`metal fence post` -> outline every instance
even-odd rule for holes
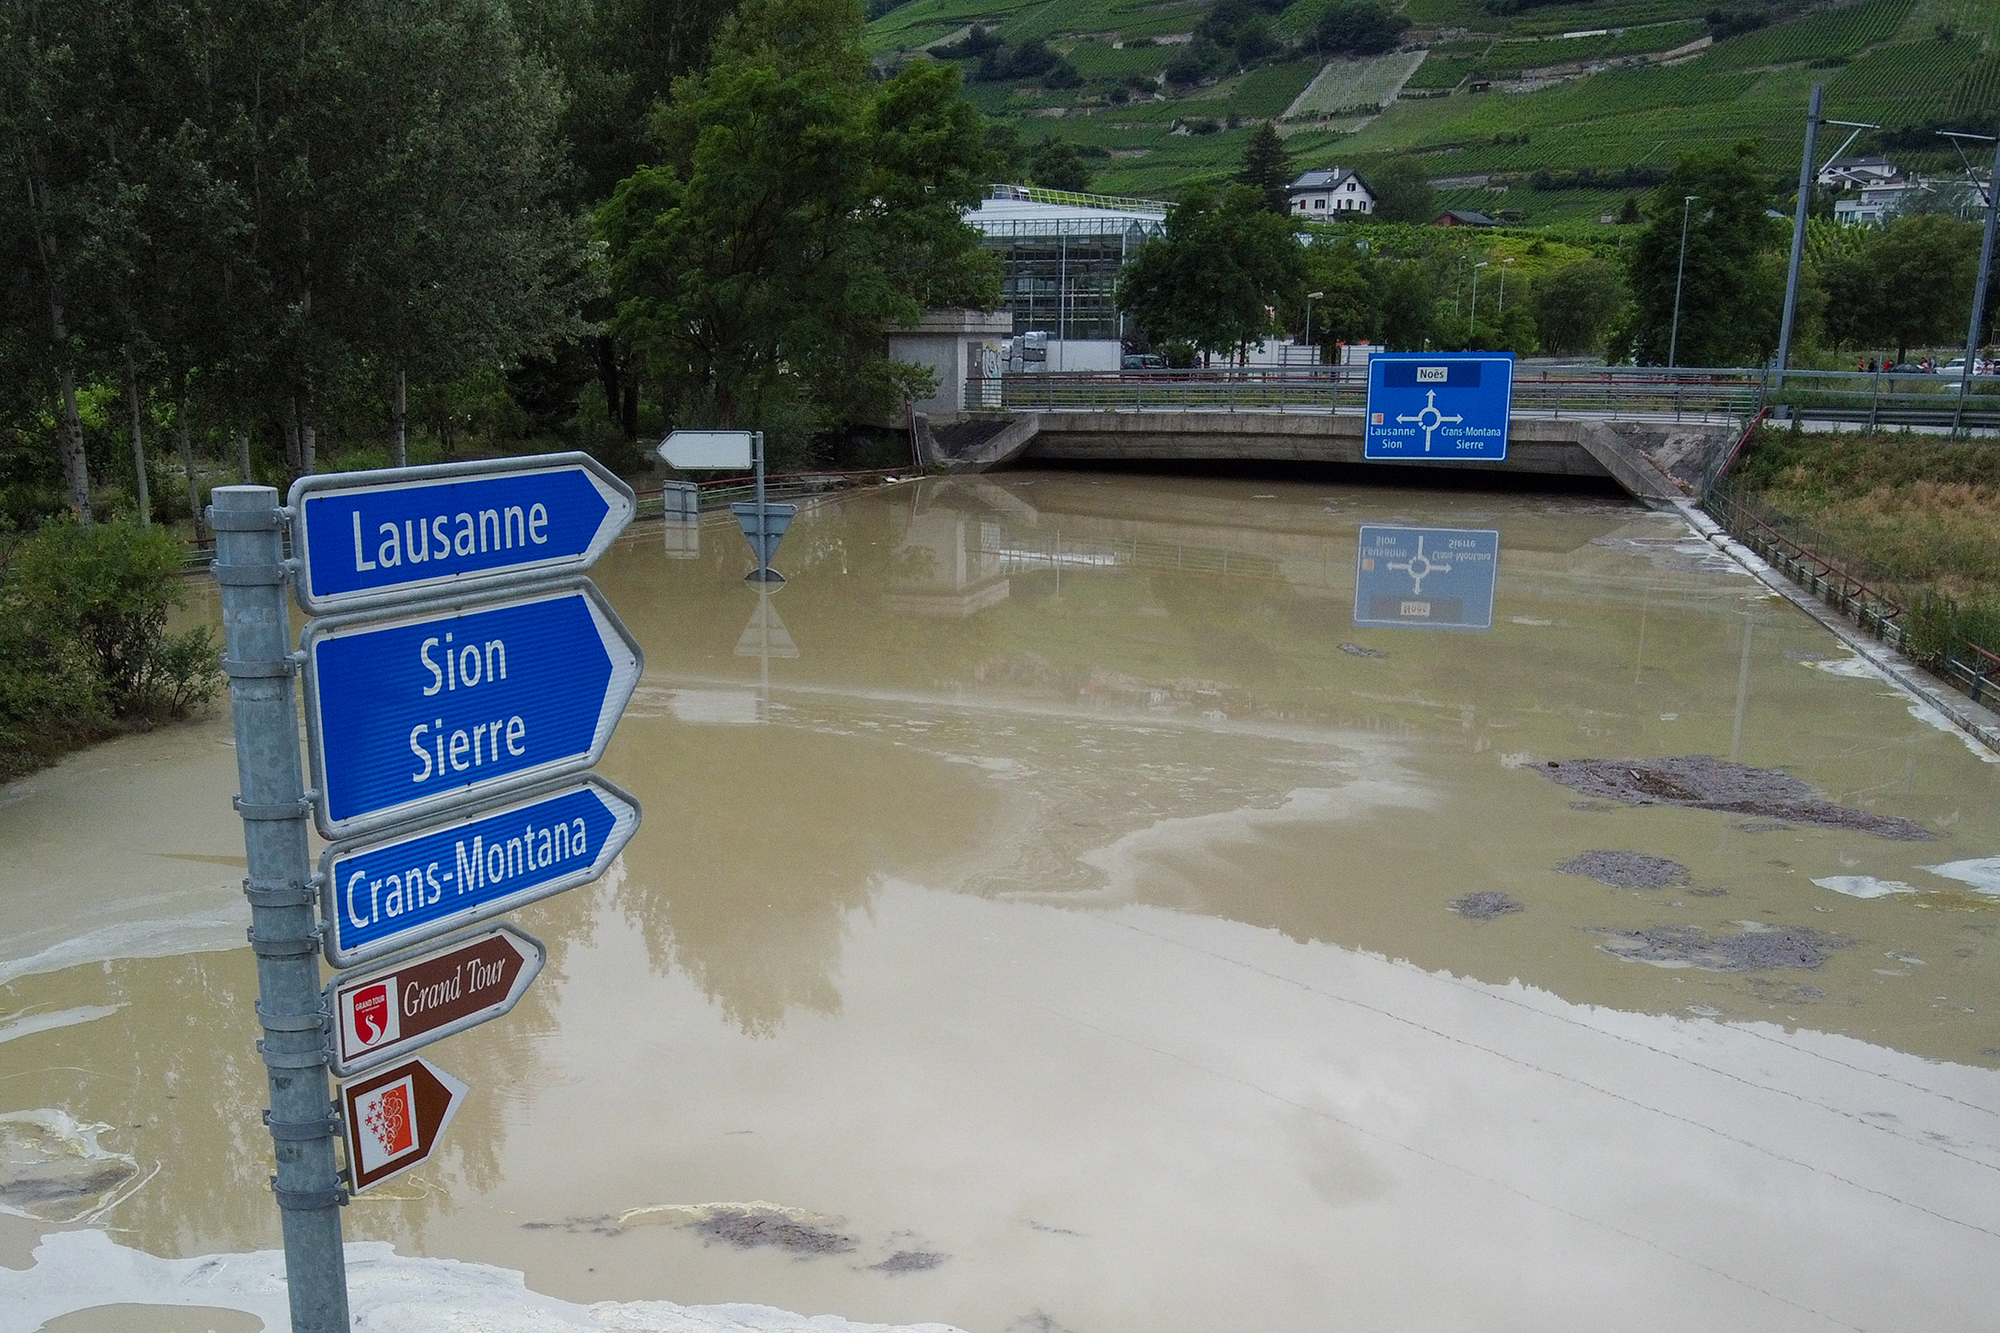
[[[281,510],[274,487],[235,484],[214,489],[208,518],[217,543],[213,571],[220,588],[240,787],[237,808],[243,822],[248,869],[245,891],[251,907],[250,943],[256,955],[259,981],[257,1012],[264,1034],[258,1048],[266,1067],[270,1105],[265,1116],[273,1137],[277,1171],[271,1183],[280,1206],[292,1333],[346,1333],[350,1329],[339,1207],[347,1199],[335,1161],[336,1111],[330,1095],[307,830],[308,807],[302,780]]]

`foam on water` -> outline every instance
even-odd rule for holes
[[[64,1010],[25,1015],[0,1024],[0,1043],[41,1032],[73,1026],[111,1016],[125,1006],[121,1005],[80,1006]]]
[[[2000,897],[2000,856],[1963,860],[1920,868],[1933,874],[1965,883],[1983,894]]]
[[[1861,899],[1871,899],[1919,892],[1916,888],[1900,881],[1883,880],[1867,876],[1830,876],[1812,880],[1815,885],[1851,897]]]
[[[89,931],[21,958],[0,962],[0,986],[24,976],[54,972],[82,964],[118,959],[161,958],[243,947],[248,912],[240,898],[214,909],[173,919],[125,922]]]
[[[345,1246],[353,1333],[959,1333],[949,1326],[935,1323],[896,1326],[858,1323],[833,1315],[807,1316],[758,1305],[683,1306],[663,1301],[572,1303],[529,1290],[521,1272],[483,1264],[397,1255],[387,1242],[356,1242]],[[0,1269],[0,1306],[17,1327],[31,1329],[63,1315],[108,1304],[137,1304],[234,1309],[260,1318],[269,1330],[288,1328],[289,1318],[280,1251],[164,1259],[117,1244],[107,1232],[92,1229],[44,1235],[27,1270]]]
[[[2000,757],[1959,726],[1940,709],[1915,695],[1886,671],[1858,652],[1848,657],[1837,659],[1814,659],[1801,663],[1814,670],[1844,678],[1877,680],[1888,685],[1905,700],[1908,712],[1915,719],[1935,729],[1957,737],[1971,753],[1988,763],[2000,763]]]

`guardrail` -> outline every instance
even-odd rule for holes
[[[2000,377],[1975,377],[1961,407],[1958,379],[1919,372],[1790,371],[1780,389],[1772,372],[1762,369],[1548,366],[1522,363],[1515,371],[1514,411],[1521,415],[1697,419],[1740,419],[1769,407],[1775,416],[1849,423],[1865,429],[1906,426],[2000,430]],[[966,380],[964,401],[974,411],[1222,411],[1360,413],[1365,408],[1367,383],[1365,366],[1258,366],[1103,372],[1052,371],[1016,373]]]
[[[1840,422],[1866,429],[1902,426],[2000,428],[2000,376],[1974,376],[1966,387],[1957,376],[1911,371],[1862,371],[1787,371],[1782,387],[1773,387],[1767,397],[1781,416],[1795,415],[1808,420]]]
[[[1365,366],[1262,366],[1113,372],[1027,372],[966,380],[964,400],[972,410],[1033,411],[1169,411],[1362,413],[1366,405],[1367,374]],[[1756,371],[1567,366],[1543,368],[1529,366],[1516,369],[1513,406],[1517,414],[1553,416],[1737,418],[1753,412],[1763,403],[1764,383]]]

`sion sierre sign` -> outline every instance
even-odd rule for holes
[[[431,604],[387,619],[361,616],[311,622],[304,635],[308,748],[316,791],[315,815],[322,833],[331,838],[413,821],[548,777],[585,769],[598,760],[644,668],[639,647],[587,579],[465,603]]]
[[[501,925],[372,971],[340,976],[331,985],[334,1026],[333,1070],[343,1078],[373,1069],[439,1039],[509,1012],[541,969],[547,956],[540,942],[508,925]]]

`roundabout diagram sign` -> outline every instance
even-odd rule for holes
[[[1363,458],[1378,461],[1502,461],[1506,458],[1513,366],[1512,353],[1382,353],[1371,358]]]

